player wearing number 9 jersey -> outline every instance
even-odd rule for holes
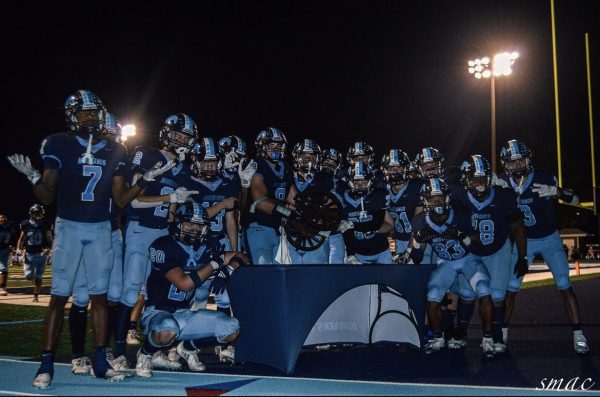
[[[278,128],[270,127],[260,132],[255,142],[258,157],[257,162],[257,170],[251,181],[251,202],[249,222],[250,224],[247,230],[247,238],[253,265],[267,265],[275,263],[275,257],[280,244],[279,229],[283,217],[289,216],[291,211],[288,207],[293,204],[297,191],[295,187],[292,168],[284,160],[287,142],[283,133]]]
[[[555,211],[555,197],[571,204],[578,204],[579,200],[572,191],[559,187],[556,177],[549,172],[532,167],[532,152],[524,143],[517,140],[510,140],[501,152],[501,160],[505,173],[502,177],[518,195],[519,208],[523,213],[523,222],[526,228],[528,265],[532,262],[536,255],[541,255],[551,271],[558,289],[563,296],[567,312],[573,327],[574,335],[573,343],[574,349],[577,353],[584,354],[589,352],[589,346],[586,339],[581,330],[578,302],[569,281],[569,264],[556,226]],[[508,326],[514,306],[514,299],[524,278],[513,275],[509,283],[507,301],[506,326]],[[503,329],[506,340],[508,328]],[[516,256],[515,249],[512,257]]]

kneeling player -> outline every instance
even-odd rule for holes
[[[169,347],[178,341],[177,351],[186,361],[190,370],[197,372],[207,369],[198,358],[198,349],[205,344],[226,343],[233,343],[239,335],[239,324],[237,320],[218,311],[202,309],[195,311],[188,310],[196,289],[215,273],[211,289],[220,290],[224,288],[232,272],[247,261],[242,254],[231,252],[224,253],[219,243],[209,246],[204,244],[210,223],[201,205],[195,202],[187,202],[179,207],[176,211],[169,235],[157,239],[150,247],[151,273],[147,280],[147,305],[142,319],[143,331],[147,339],[137,355],[136,374],[142,377],[152,377],[152,356],[161,349]]]
[[[470,213],[460,206],[455,208],[450,205],[450,193],[443,180],[434,178],[428,180],[423,188],[423,201],[425,212],[414,217],[412,226],[414,239],[411,257],[415,263],[420,263],[423,258],[425,243],[430,244],[440,259],[437,268],[432,272],[428,285],[428,316],[431,327],[434,333],[434,337],[425,347],[427,353],[438,351],[445,347],[445,341],[442,330],[442,319],[441,302],[446,292],[451,286],[458,274],[463,274],[470,286],[479,298],[483,332],[483,339],[481,344],[484,354],[488,357],[494,357],[494,342],[492,336],[492,319],[493,311],[489,281],[489,276],[480,258],[470,252],[477,236],[472,228]]]

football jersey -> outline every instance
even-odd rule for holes
[[[9,248],[12,243],[14,243],[15,237],[15,226],[12,221],[8,221],[1,225],[0,226],[0,249],[4,250]]]
[[[212,182],[208,182],[200,180],[185,174],[185,177],[179,179],[181,184],[189,190],[194,190],[200,193],[190,196],[196,201],[202,205],[206,209],[230,197],[238,198],[241,188],[240,184],[235,181],[230,180],[224,177],[218,179]],[[227,230],[226,217],[226,209],[221,209],[211,220],[211,224],[209,230],[209,236],[221,238],[226,236]]]
[[[181,178],[180,174],[186,172],[183,162],[179,162],[175,167],[156,178],[156,180],[149,182],[143,193],[146,196],[155,196],[166,195],[174,192],[181,185],[177,178]],[[154,167],[158,162],[163,167],[169,160],[166,155],[159,149],[152,147],[139,147],[132,153],[131,168],[132,174],[143,174]],[[168,225],[168,215],[170,203],[166,203],[159,206],[148,208],[138,208],[134,213],[141,226],[154,229],[165,229]]]
[[[57,214],[60,218],[74,221],[91,223],[107,221],[110,219],[110,201],[114,176],[126,176],[127,151],[124,146],[109,139],[102,139],[92,146],[93,164],[84,164],[83,157],[87,150],[88,141],[79,136],[67,133],[59,133],[48,136],[42,143],[40,153],[43,160],[45,169],[53,169],[58,171],[60,178],[57,188]]]
[[[24,236],[23,246],[26,252],[30,254],[40,253],[49,245],[46,236],[47,232],[50,228],[49,224],[43,220],[38,223],[34,223],[28,219],[20,222],[20,230],[23,232]]]
[[[453,207],[450,211],[447,219],[443,225],[439,225],[432,221],[427,213],[423,212],[414,217],[412,223],[413,233],[415,234],[422,229],[426,229],[422,234],[430,236],[426,243],[432,246],[439,258],[450,261],[461,259],[472,251],[469,249],[475,245],[471,244],[468,248],[461,240],[453,239],[448,239],[444,234],[450,226],[466,235],[470,236],[476,234],[471,223],[471,212],[462,207]]]
[[[160,310],[172,311],[189,308],[190,302],[194,298],[195,289],[185,292],[181,291],[164,276],[174,268],[181,268],[186,274],[200,269],[213,260],[220,262],[224,256],[224,252],[218,240],[210,239],[207,245],[203,245],[196,251],[193,247],[182,244],[170,235],[166,235],[156,240],[149,247],[151,272],[147,280],[147,306],[155,306]]]
[[[521,217],[521,213],[518,208],[517,195],[513,190],[496,186],[492,186],[486,199],[480,202],[468,191],[465,196],[466,198],[464,205],[471,210],[472,214],[471,218],[473,227],[479,234],[481,245],[477,245],[473,247],[473,253],[480,256],[488,256],[494,254],[503,247],[509,236],[509,223]]]
[[[546,197],[542,198],[536,193],[532,191],[534,183],[537,183],[552,186],[558,186],[557,178],[551,173],[543,170],[536,169],[531,172],[526,179],[522,187],[522,192],[518,197],[518,205],[523,214],[523,222],[525,226],[528,238],[542,238],[553,234],[557,229],[555,215],[555,202],[554,197]],[[513,178],[503,174],[502,178],[516,191],[518,185]]]
[[[374,189],[371,193],[363,198],[354,199],[350,194],[349,190],[344,191],[343,195],[338,195],[348,220],[356,224],[369,222],[375,219],[382,219],[390,205],[390,199],[388,194],[385,190],[379,189]],[[353,247],[356,253],[363,255],[374,255],[380,253],[389,248],[389,243],[386,235],[375,231],[364,232],[353,230]]]
[[[298,173],[294,173],[294,182],[295,186],[299,193],[311,190],[330,191],[334,190],[335,184],[333,177],[324,174],[318,173],[312,174],[308,174],[306,179],[303,179]]]
[[[402,241],[408,241],[412,232],[411,221],[414,215],[416,207],[421,206],[420,194],[423,183],[420,180],[412,179],[406,182],[396,194],[389,185],[387,188],[390,199],[390,205],[388,210],[394,222],[394,227],[393,238]]]
[[[279,169],[276,170],[272,163],[261,158],[256,160],[257,164],[257,170],[255,175],[261,175],[267,190],[267,197],[282,202],[286,201],[291,188],[294,183],[293,173],[290,167],[282,161],[278,161]],[[255,222],[261,225],[278,229],[281,223],[281,219],[279,216],[267,214],[257,209],[254,214],[250,214],[249,223]]]

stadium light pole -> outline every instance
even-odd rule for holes
[[[504,52],[496,54],[491,60],[488,56],[482,58],[468,61],[468,71],[477,79],[490,79],[491,85],[491,148],[492,170],[495,174],[497,171],[497,163],[496,158],[497,154],[496,145],[496,111],[495,88],[495,78],[502,76],[509,76],[512,72],[512,66],[520,54],[516,52]]]

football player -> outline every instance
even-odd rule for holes
[[[282,132],[278,128],[270,127],[258,134],[255,144],[258,157],[257,162],[257,169],[251,180],[251,204],[249,220],[249,226],[246,233],[253,265],[274,264],[280,242],[280,234],[279,229],[281,225],[282,219],[290,216],[297,190],[294,185],[293,172],[290,166],[284,162],[287,140]]]
[[[473,155],[464,161],[461,167],[461,180],[466,192],[464,205],[472,212],[472,225],[479,234],[480,244],[475,245],[472,252],[480,257],[490,276],[491,296],[494,308],[493,326],[494,336],[494,348],[496,353],[506,352],[506,346],[503,342],[501,331],[505,318],[504,302],[510,276],[513,272],[520,278],[527,270],[527,242],[525,229],[522,220],[522,214],[518,207],[516,194],[510,189],[492,185],[492,170],[487,160],[480,155]],[[458,330],[448,342],[448,348],[459,349],[466,345],[466,332],[475,304],[475,296],[463,275],[458,275],[461,303],[458,307]],[[513,236],[518,254],[517,261],[513,264],[511,255],[512,245],[509,235]]]
[[[14,243],[16,233],[14,223],[8,220],[7,216],[4,214],[0,214],[0,296],[7,296],[6,288],[8,276],[9,260],[11,248]]]
[[[197,288],[201,287],[215,273],[210,289],[217,294],[226,288],[227,281],[234,270],[247,262],[243,254],[232,252],[224,252],[221,244],[217,240],[213,240],[216,244],[209,245],[205,244],[210,222],[201,204],[194,202],[187,202],[177,208],[170,229],[170,235],[164,236],[153,242],[150,247],[150,256],[151,270],[147,283],[148,302],[142,318],[143,330],[147,340],[137,354],[136,374],[141,377],[152,377],[152,358],[154,353],[177,342],[177,352],[186,361],[190,370],[196,372],[204,371],[207,367],[198,359],[198,351],[203,345],[218,343],[233,343],[239,335],[239,321],[218,311],[202,309],[193,312],[188,308]]]
[[[52,233],[50,229],[50,225],[45,221],[45,208],[39,204],[34,204],[29,210],[29,219],[25,220],[20,223],[20,236],[17,243],[17,248],[25,252],[24,274],[26,279],[34,283],[34,295],[33,302],[39,302],[38,298],[42,287],[42,281],[47,259],[49,253],[49,249],[52,245]]]
[[[343,164],[343,156],[336,148],[330,148],[323,151],[323,153],[320,170],[323,175],[332,179],[333,185],[333,190],[337,192],[341,191],[343,183],[341,180],[341,172]],[[332,231],[329,236],[329,264],[345,264],[345,246],[343,236],[340,231]]]
[[[561,294],[573,329],[573,341],[574,349],[577,353],[584,354],[588,353],[590,349],[581,327],[578,301],[569,280],[569,264],[556,226],[555,211],[555,199],[560,199],[569,204],[579,204],[578,197],[570,190],[558,186],[557,178],[551,173],[540,169],[534,169],[532,165],[532,152],[523,142],[516,140],[511,140],[502,148],[500,158],[505,174],[501,177],[517,192],[519,208],[522,212],[527,238],[527,264],[530,265],[536,255],[541,255],[551,271],[557,287]],[[506,325],[503,329],[504,344],[508,336],[508,327],[514,307],[515,297],[523,281],[523,271],[519,275],[511,274],[506,301]],[[517,261],[517,250],[512,249],[513,263]]]
[[[196,193],[181,186],[178,178],[185,173],[184,160],[197,141],[198,135],[196,124],[190,116],[182,113],[167,116],[159,132],[160,148],[148,146],[137,147],[131,155],[131,165],[132,183],[134,184],[155,164],[178,163],[158,179],[148,184],[141,196],[132,201],[131,206],[134,210],[129,213],[136,218],[128,220],[125,239],[123,286],[116,314],[116,338],[114,348],[114,356],[117,361],[112,363],[114,368],[127,373],[130,369],[125,356],[127,338],[132,309],[136,303],[140,292],[149,272],[148,249],[151,243],[158,238],[168,234],[168,212],[171,204],[185,202],[190,195]]]
[[[114,380],[122,380],[123,376],[112,369],[106,358],[106,336],[108,279],[113,265],[113,260],[109,206],[111,197],[119,207],[123,207],[140,194],[149,183],[172,167],[172,162],[160,167],[156,165],[147,170],[136,184],[128,188],[125,178],[126,152],[125,147],[105,137],[105,117],[106,109],[100,99],[90,91],[80,90],[67,98],[64,108],[69,132],[50,135],[42,143],[40,152],[44,165],[43,174],[34,168],[27,156],[16,154],[9,157],[10,163],[32,183],[34,195],[45,205],[51,204],[56,197],[58,212],[55,227],[55,238],[53,242],[53,263],[52,294],[45,320],[43,342],[42,362],[32,386],[45,389],[50,386],[54,372],[54,356],[64,315],[64,307],[72,291],[78,269],[84,267],[92,304],[94,339],[96,350],[92,364],[94,376]]]
[[[390,198],[385,190],[374,188],[375,175],[372,168],[365,163],[359,161],[350,166],[348,172],[348,188],[340,194],[336,193],[342,205],[348,221],[352,224],[352,228],[343,234],[347,252],[347,263],[354,264],[393,264],[387,234],[393,230],[393,219],[388,211]]]
[[[409,243],[412,230],[410,222],[415,214],[416,209],[421,206],[420,199],[421,189],[423,182],[415,179],[408,179],[408,169],[410,165],[410,161],[408,155],[404,152],[398,149],[390,149],[382,158],[380,168],[387,186],[388,193],[390,197],[390,206],[388,210],[394,222],[394,226],[393,237],[395,241],[396,254],[394,258],[394,262],[400,262],[408,260],[407,250]]]
[[[477,234],[472,227],[470,212],[459,206],[452,206],[448,187],[442,179],[433,178],[427,180],[423,189],[423,202],[425,211],[414,217],[412,226],[413,232],[413,245],[410,255],[415,263],[420,263],[423,257],[425,244],[431,245],[440,259],[436,268],[431,274],[428,285],[428,320],[435,337],[424,347],[427,354],[441,350],[446,343],[443,333],[441,303],[444,296],[455,280],[458,274],[462,274],[468,282],[468,287],[472,289],[479,299],[483,333],[481,347],[486,357],[493,357],[494,353],[492,326],[492,318],[493,312],[489,282],[489,276],[480,258],[472,253],[473,247],[479,243]]]

